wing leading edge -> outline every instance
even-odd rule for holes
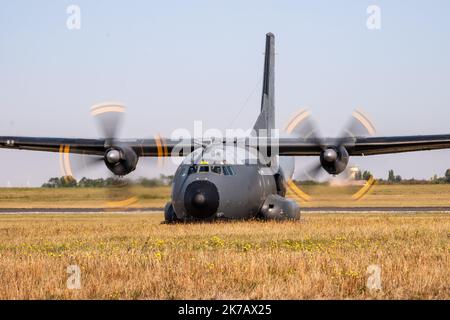
[[[450,134],[445,135],[427,135],[380,137],[358,137],[354,139],[349,138],[344,144],[350,156],[364,156],[430,150],[445,149],[450,148]],[[97,155],[103,155],[110,147],[107,141],[103,139],[50,138],[5,136],[0,138],[0,148],[53,152],[66,152],[78,154]],[[115,141],[115,145],[125,145],[131,147],[139,157],[151,157],[186,156],[196,148],[200,147],[199,143],[192,140],[175,140],[158,137],[154,139],[120,140]],[[336,140],[326,138],[320,146],[315,140],[288,138],[281,138],[276,142],[269,142],[269,147],[278,149],[279,156],[319,156],[324,146],[332,146],[336,144]],[[247,141],[252,146],[258,145]],[[229,144],[224,139],[223,144]]]
[[[427,135],[405,136],[377,137],[358,137],[354,138],[340,139],[339,143],[346,147],[350,156],[359,156],[376,155],[409,152],[430,150],[445,149],[450,148],[450,134],[445,135]],[[307,139],[281,138],[279,142],[279,155],[288,156],[312,156],[319,155],[321,151],[324,147],[333,146],[339,144],[335,139],[323,139],[321,146]]]
[[[79,154],[94,155],[103,156],[111,146],[106,139],[101,139],[56,138],[4,136],[0,138],[0,148],[50,152],[61,152]],[[161,137],[157,137],[154,139],[118,140],[113,142],[114,146],[127,146],[132,148],[139,157],[165,157],[173,155],[180,156],[186,155],[193,151],[197,144],[192,140],[189,141],[165,139]]]
[[[349,155],[357,156],[366,155],[375,155],[397,153],[419,151],[443,149],[450,148],[450,135],[428,135],[406,136],[378,137],[357,138],[353,146],[348,147]]]

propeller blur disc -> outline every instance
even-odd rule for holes
[[[108,102],[93,105],[91,108],[91,115],[95,117],[96,119],[103,138],[113,140],[115,139],[122,125],[125,111],[125,107],[122,103]]]

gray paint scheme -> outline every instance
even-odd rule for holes
[[[266,44],[264,66],[263,85],[261,103],[261,112],[253,128],[257,133],[261,130],[270,130],[275,128],[275,115],[274,111],[275,101],[275,83],[274,85],[275,77],[275,36],[271,33],[266,34]]]
[[[191,166],[184,164],[177,170],[172,189],[172,203],[178,219],[190,219],[194,218],[186,211],[184,200],[184,196],[187,186],[194,181],[210,181],[217,187],[219,195],[219,207],[215,216],[210,218],[222,217],[230,219],[234,218],[241,219],[255,217],[259,214],[261,208],[267,196],[271,194],[276,194],[276,186],[274,177],[269,175],[261,175],[259,172],[260,167],[257,165],[235,165],[231,166],[236,175],[227,175],[212,173],[203,173],[199,172],[184,176],[179,175],[184,171],[182,168]]]
[[[235,174],[231,175],[225,175],[212,172],[205,173],[200,171],[189,175],[185,173],[192,164],[182,164],[175,174],[172,192],[172,207],[178,220],[190,220],[195,219],[196,212],[189,208],[187,201],[194,200],[185,198],[187,188],[195,181],[208,181],[213,183],[216,187],[219,195],[218,208],[215,214],[210,216],[209,219],[223,218],[228,219],[243,219],[259,217],[271,219],[279,219],[288,218],[295,219],[299,218],[300,209],[295,201],[284,198],[285,192],[277,189],[277,178],[279,184],[284,182],[283,172],[268,174],[263,170],[268,165],[253,164],[230,165]],[[260,114],[254,126],[257,136],[270,136],[270,130],[275,129],[275,111],[274,96],[275,92],[274,77],[275,49],[273,33],[267,33],[266,38],[263,84]],[[277,156],[271,156],[271,165],[275,160]],[[171,210],[170,204],[165,210]],[[209,148],[216,148],[212,144]],[[220,144],[217,148],[224,148]],[[201,166],[201,161],[196,164]]]
[[[172,201],[165,207],[167,221],[180,220],[190,220],[195,218],[196,212],[187,212],[187,206],[192,211],[193,205],[200,211],[218,207],[208,219],[219,217],[240,219],[260,216],[266,218],[277,219],[288,218],[295,219],[299,217],[299,207],[294,201],[284,198],[284,173],[279,171],[269,175],[261,175],[260,171],[265,167],[259,164],[244,164],[240,165],[231,165],[236,174],[228,176],[202,172],[194,173],[188,176],[182,176],[180,168],[175,176],[172,194]],[[0,148],[53,152],[59,152],[65,147],[65,152],[99,157],[114,174],[125,175],[135,170],[139,157],[172,156],[187,156],[197,149],[206,147],[191,139],[184,141],[168,139],[136,139],[130,140],[112,139],[88,139],[0,136]],[[333,174],[340,174],[347,164],[349,156],[360,156],[450,148],[450,134],[438,135],[391,137],[356,137],[335,139],[325,138],[320,145],[315,139],[293,138],[281,138],[269,143],[272,164],[276,160],[276,156],[319,156],[324,169]],[[266,39],[263,86],[261,102],[261,112],[254,126],[255,130],[269,130],[274,128],[275,118],[275,87],[274,83],[275,47],[275,36],[268,32]],[[218,140],[213,143],[225,148],[234,145],[234,140]],[[253,136],[244,139],[245,149],[256,145],[249,140],[257,138]],[[336,156],[326,156],[330,149],[336,150]],[[205,197],[204,194],[213,195],[214,203]],[[203,189],[199,183],[192,184],[197,181],[205,181]],[[279,153],[273,154],[272,149],[276,146]],[[173,152],[177,146],[177,152]]]

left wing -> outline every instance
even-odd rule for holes
[[[395,153],[430,150],[443,149],[450,148],[450,135],[427,135],[405,136],[379,137],[366,137],[346,138],[337,140],[335,139],[325,139],[319,144],[312,140],[305,139],[285,138],[280,138],[279,143],[279,155],[286,156],[316,156],[320,154],[324,147],[336,146],[341,145],[346,148],[350,156],[357,156],[374,155]]]
[[[382,137],[375,137],[357,138],[353,146],[347,148],[350,155],[360,156],[369,155],[374,155],[396,153],[418,151],[433,150],[450,148],[450,135],[419,135],[415,136],[404,136]]]

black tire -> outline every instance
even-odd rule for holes
[[[177,221],[177,218],[171,202],[169,202],[165,205],[164,212],[165,222],[168,223],[173,223]]]

